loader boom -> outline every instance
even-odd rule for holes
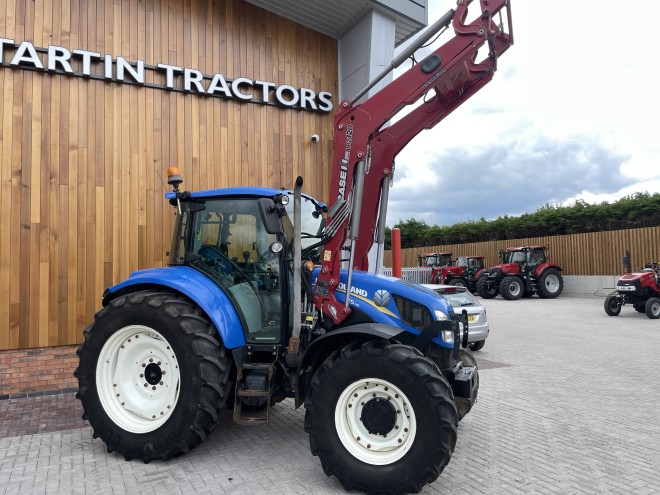
[[[368,270],[368,254],[374,242],[382,243],[387,203],[387,193],[393,176],[395,156],[422,130],[432,128],[491,80],[497,68],[497,58],[513,44],[510,5],[510,0],[478,0],[482,13],[472,22],[466,23],[469,1],[458,0],[457,8],[448,12],[407,49],[393,61],[391,65],[353,99],[341,102],[334,118],[333,168],[326,233],[321,270],[316,283],[315,302],[318,308],[337,325],[350,315],[349,297],[341,304],[335,297],[342,260],[342,252],[349,251],[346,294],[350,294],[352,270]],[[378,92],[361,103],[355,102],[390,71],[397,67],[433,36],[451,24],[455,33],[452,38]],[[405,108],[417,104],[414,109],[388,127],[382,128]],[[487,43],[488,55],[482,60],[477,60],[479,49]]]

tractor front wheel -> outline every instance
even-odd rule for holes
[[[618,297],[613,295],[609,295],[606,299],[604,303],[604,309],[607,315],[612,316],[618,316],[620,313],[622,305]]]
[[[185,297],[166,292],[141,291],[119,297],[96,314],[95,321],[84,332],[85,341],[78,350],[79,366],[75,372],[79,385],[77,398],[81,400],[84,412],[83,417],[93,427],[93,437],[99,437],[106,443],[108,452],[117,451],[128,460],[135,458],[148,462],[155,459],[167,460],[187,452],[203,441],[216,425],[220,411],[228,398],[231,362],[215,328],[200,308]]]
[[[563,277],[557,269],[553,268],[547,268],[541,275],[538,280],[538,286],[537,291],[540,297],[546,299],[555,298],[559,296],[563,289]]]
[[[463,278],[458,277],[460,278],[455,278],[448,282],[448,285],[450,285],[458,287],[467,287],[467,281]]]
[[[500,288],[499,290],[503,298],[507,300],[517,300],[521,298],[523,294],[524,290],[523,283],[519,277],[515,276],[505,276],[500,284]]]
[[[660,298],[653,297],[648,299],[645,305],[645,311],[648,318],[652,319],[656,319],[660,318]]]
[[[309,435],[312,454],[319,457],[325,473],[329,476],[336,476],[347,490],[361,490],[370,493],[398,493],[419,492],[424,485],[435,480],[449,461],[456,443],[458,416],[451,387],[432,361],[411,347],[378,340],[354,342],[332,354],[316,372],[305,401],[305,429]]]
[[[491,299],[497,296],[498,290],[497,286],[494,282],[490,282],[488,276],[481,276],[477,281],[476,288],[477,286],[477,294],[484,299]]]

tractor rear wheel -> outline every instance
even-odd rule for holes
[[[484,299],[491,299],[497,296],[498,289],[495,283],[489,283],[489,276],[481,276],[477,281],[476,288],[477,286],[477,294]]]
[[[553,268],[547,268],[539,277],[537,285],[537,290],[539,297],[546,299],[555,298],[559,296],[563,289],[563,277],[557,269]]]
[[[648,299],[645,305],[645,311],[648,318],[652,319],[656,319],[660,318],[660,298],[653,297]]]
[[[607,315],[612,316],[619,316],[621,309],[621,303],[618,297],[613,295],[609,295],[606,299],[604,303],[604,309]]]
[[[515,276],[505,276],[500,285],[499,291],[503,298],[507,300],[517,300],[521,298],[523,294],[524,290],[523,282],[519,277]]]
[[[167,292],[142,291],[119,297],[95,315],[95,320],[84,332],[85,342],[78,348],[79,366],[74,373],[80,383],[77,398],[81,400],[84,411],[83,418],[92,425],[94,438],[99,437],[106,443],[108,452],[117,451],[128,460],[135,458],[148,462],[155,459],[165,460],[184,454],[202,442],[215,426],[229,393],[230,358],[221,342],[217,331],[205,314],[197,305],[182,296]]]
[[[359,490],[371,493],[398,493],[419,492],[424,485],[435,480],[449,461],[456,443],[458,416],[451,387],[433,362],[412,347],[379,340],[353,342],[332,354],[315,373],[305,401],[305,429],[309,435],[312,454],[318,456],[327,476],[336,476],[346,490]]]
[[[463,278],[458,277],[460,278],[455,278],[449,281],[448,284],[449,285],[460,287],[464,287],[467,288],[467,281]]]

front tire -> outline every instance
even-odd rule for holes
[[[469,345],[470,350],[474,352],[481,350],[485,345],[485,340],[481,340],[483,341],[479,341],[471,343]]]
[[[460,278],[455,278],[448,282],[448,285],[450,285],[458,287],[463,287],[467,288],[467,282],[465,279],[458,277]]]
[[[412,347],[372,340],[352,343],[331,355],[315,373],[306,401],[305,429],[309,435],[312,454],[318,456],[327,476],[336,476],[347,490],[361,490],[370,493],[397,493],[418,492],[426,484],[435,480],[449,461],[456,443],[458,416],[451,387],[433,363]]]
[[[621,303],[618,297],[613,295],[609,295],[606,299],[604,303],[604,309],[607,315],[612,316],[619,316],[621,309]]]
[[[519,277],[515,276],[505,276],[500,285],[499,291],[503,298],[507,300],[517,300],[521,298],[523,294],[524,290],[523,283]]]
[[[486,299],[491,299],[497,296],[498,289],[495,283],[489,283],[489,276],[481,276],[477,282],[477,292],[481,298]]]
[[[146,462],[156,459],[166,460],[187,452],[202,442],[215,426],[228,395],[231,363],[215,328],[198,306],[182,296],[166,292],[142,291],[119,297],[96,314],[95,321],[84,331],[85,341],[78,349],[79,365],[74,374],[80,383],[77,398],[81,400],[84,411],[83,418],[92,425],[94,438],[99,437],[106,443],[109,452],[117,451],[128,460],[138,458]]]
[[[563,292],[563,277],[557,269],[553,268],[547,268],[538,279],[537,290],[539,297],[546,299],[556,298]]]
[[[660,318],[660,298],[653,297],[648,299],[645,305],[645,312],[648,318],[652,319],[656,319]]]

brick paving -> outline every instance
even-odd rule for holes
[[[581,299],[564,297],[556,300],[484,301],[493,331],[484,348],[477,353],[481,368],[479,402],[459,426],[459,438],[452,460],[437,481],[425,487],[422,493],[465,494],[660,494],[660,322],[625,308],[617,319],[605,315],[600,298]],[[336,478],[325,477],[317,458],[311,456],[303,424],[304,409],[295,411],[288,400],[274,407],[270,424],[254,427],[233,425],[228,411],[212,435],[193,452],[168,462],[126,462],[115,454],[108,454],[102,441],[92,439],[91,430],[80,418],[80,406],[71,393],[0,401],[0,495],[39,493],[153,494],[245,494],[344,493]]]

